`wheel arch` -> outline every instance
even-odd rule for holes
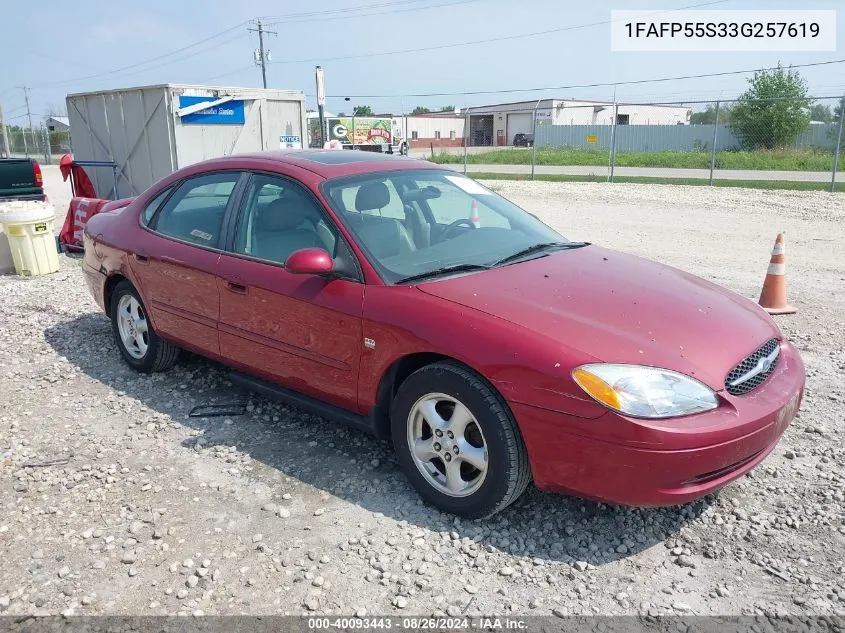
[[[489,385],[505,407],[510,408],[505,398],[492,382],[476,369],[462,360],[445,354],[434,352],[415,352],[403,356],[395,360],[386,370],[379,381],[376,404],[373,411],[374,430],[377,437],[387,439],[391,437],[390,411],[392,402],[403,382],[415,372],[426,366],[441,362],[447,362],[458,365],[474,374]]]
[[[112,294],[117,285],[123,281],[126,281],[132,283],[127,277],[120,273],[114,273],[108,277],[104,285],[104,295],[103,300],[107,316],[111,317],[111,304]]]

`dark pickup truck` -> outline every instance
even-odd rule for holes
[[[42,173],[39,163],[32,158],[9,158],[0,160],[0,199],[32,200],[45,201]]]

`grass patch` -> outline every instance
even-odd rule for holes
[[[822,191],[830,191],[830,182],[816,182],[771,180],[735,180],[715,179],[714,186],[720,187],[732,187],[777,190]],[[709,186],[709,179],[684,178],[645,177],[635,176],[614,176],[614,183],[661,184],[703,186]],[[607,177],[597,176],[564,175],[558,174],[537,174],[533,180],[551,182],[607,182]],[[510,174],[468,171],[468,176],[478,180],[501,181],[527,181],[531,180],[530,174]],[[845,182],[836,182],[836,192],[845,192]]]
[[[833,163],[832,152],[788,150],[762,150],[758,151],[734,151],[716,152],[716,169],[794,171],[831,171]],[[648,167],[709,169],[711,157],[710,152],[683,152],[660,151],[656,152],[617,152],[616,166],[627,167]],[[536,164],[556,166],[609,166],[609,151],[603,150],[562,148],[558,149],[538,148],[536,152]],[[467,155],[467,164],[531,165],[532,151],[528,149],[507,149]],[[441,164],[463,164],[463,155],[439,153],[434,156],[433,162]]]

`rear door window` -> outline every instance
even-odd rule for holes
[[[142,213],[141,218],[142,224],[148,225],[166,197],[167,197],[172,190],[172,187],[169,187],[157,195],[147,204]]]
[[[240,172],[225,172],[194,177],[184,182],[175,192],[158,214],[155,221],[155,231],[180,240],[206,247],[218,247],[225,213],[230,197],[241,174]]]

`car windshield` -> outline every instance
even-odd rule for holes
[[[524,256],[540,256],[545,249],[574,245],[534,216],[470,178],[452,171],[423,169],[369,173],[329,180],[322,184],[323,194],[387,283],[426,278],[430,274],[479,270],[490,266],[511,264]]]

